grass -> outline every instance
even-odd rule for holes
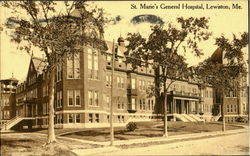
[[[41,156],[47,156],[51,155],[62,156],[75,156],[75,155],[71,150],[73,149],[80,148],[84,149],[97,147],[95,146],[97,145],[84,144],[80,142],[70,140],[70,142],[67,138],[65,139],[57,139],[57,142],[50,145],[47,145],[43,146],[46,141],[46,135],[41,135],[29,133],[25,134],[25,133],[17,134],[1,134],[1,155],[6,156],[17,156],[15,155],[22,156],[32,155]]]
[[[115,128],[115,140],[125,140],[142,138],[146,138],[159,137],[163,135],[163,127],[162,122],[138,122],[137,124],[138,130],[137,128],[134,132],[130,132],[126,130],[127,129],[121,127]],[[204,123],[184,122],[168,122],[168,134],[169,136],[194,133],[208,132],[219,131],[222,129],[222,125],[219,123]],[[80,139],[93,141],[102,142],[109,141],[110,137],[110,135],[109,128],[100,128],[96,129],[80,129],[76,132],[69,133],[61,135],[67,137]],[[232,130],[241,128],[242,127],[231,125],[226,125],[226,129],[228,130]]]
[[[96,145],[84,143],[73,140],[69,138],[75,138],[80,139],[100,142],[109,141],[109,128],[98,128],[96,129],[92,128],[78,129],[55,129],[56,134],[64,136],[64,137],[57,138],[57,142],[51,145],[47,146],[42,146],[46,141],[46,137],[47,130],[43,129],[37,130],[35,131],[42,134],[32,133],[23,133],[1,134],[1,155],[7,156],[12,155],[24,156],[25,155],[32,155],[45,156],[49,155],[68,156],[76,156],[72,151],[74,149],[86,149],[90,148],[103,147],[100,145]],[[134,132],[130,132],[125,129],[125,127],[115,127],[115,140],[125,140],[141,138],[149,138],[162,136],[163,132],[163,128],[162,121],[158,122],[138,122],[137,124],[138,130],[137,128]],[[223,126],[219,123],[199,123],[173,122],[168,122],[168,132],[169,136],[184,134],[196,133],[205,132],[220,131]],[[118,148],[122,148],[143,147],[157,144],[170,143],[174,141],[162,141],[160,142],[150,142],[138,144],[124,145],[117,146]],[[226,128],[228,130],[238,129],[242,127],[231,125],[227,125]],[[246,150],[244,147],[242,150]]]

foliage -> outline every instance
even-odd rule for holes
[[[58,64],[61,64],[64,60],[66,56],[70,57],[76,53],[83,52],[83,45],[90,45],[100,50],[104,50],[108,48],[103,40],[103,38],[105,19],[103,10],[98,8],[91,9],[87,9],[87,1],[76,1],[70,2],[66,1],[62,2],[44,1],[5,1],[0,3],[5,7],[12,9],[16,16],[11,18],[6,22],[6,26],[14,29],[13,35],[11,36],[13,41],[17,43],[29,53],[30,53],[32,47],[36,47],[39,48],[41,53],[45,54],[46,59],[45,60],[47,66],[45,70],[49,76],[47,77],[49,92],[49,115],[48,138],[47,143],[55,142],[54,125],[54,99],[55,77],[55,70]],[[62,7],[58,5],[59,3],[64,5],[64,9],[62,12]],[[26,16],[20,16],[24,14]]]
[[[235,81],[237,81],[239,77],[245,77],[247,73],[246,68],[246,64],[244,61],[244,54],[242,50],[242,48],[246,47],[248,43],[248,35],[247,33],[243,33],[240,38],[236,38],[236,35],[232,35],[234,36],[232,41],[231,42],[223,36],[216,38],[216,43],[224,55],[224,57],[219,60],[216,59],[211,57],[202,62],[197,66],[195,70],[200,80],[217,88],[219,88],[225,91],[228,90],[232,90],[235,86]]]
[[[129,131],[135,131],[137,128],[137,124],[134,122],[130,122],[126,125],[126,129]]]
[[[191,49],[193,53],[197,56],[203,55],[202,51],[198,47],[198,42],[208,39],[211,33],[207,31],[208,27],[208,21],[205,17],[199,18],[195,18],[191,17],[187,19],[181,17],[176,19],[180,28],[179,28],[171,23],[167,25],[156,25],[151,27],[151,33],[147,39],[142,37],[140,33],[129,33],[127,38],[128,44],[126,53],[127,57],[127,62],[131,63],[134,70],[139,66],[146,66],[151,65],[155,71],[155,77],[159,79],[156,82],[156,96],[160,96],[160,90],[166,91],[169,88],[165,85],[167,77],[171,82],[168,86],[176,80],[186,77],[189,72],[187,65],[183,56],[179,54],[181,46],[185,52],[187,48]]]

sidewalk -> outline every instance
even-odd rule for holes
[[[248,132],[248,127],[243,128],[245,129],[229,130],[225,132],[220,131],[212,132],[207,132],[197,133],[178,135],[172,136],[166,137],[168,138],[162,137],[147,138],[139,139],[123,140],[115,141],[114,144],[115,146],[112,147],[108,146],[110,145],[110,142],[98,142],[83,140],[81,140],[81,142],[95,144],[102,145],[106,146],[101,148],[85,149],[75,149],[71,151],[75,153],[78,155],[88,155],[99,154],[103,153],[117,151],[121,149],[117,147],[116,146],[125,145],[141,144],[145,143],[149,143],[166,142],[166,144],[168,143],[184,141],[196,139],[200,139],[210,137],[217,137],[227,135],[239,134],[240,133]],[[80,141],[80,139],[79,139],[75,139],[73,140]]]

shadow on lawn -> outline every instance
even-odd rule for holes
[[[35,144],[35,141],[31,139],[27,139],[13,140],[15,139],[11,140],[3,138],[1,140],[1,144],[5,146],[7,146],[13,148],[20,148],[18,147],[25,148],[32,148],[31,144],[32,145],[34,142]],[[26,145],[29,143],[31,145]],[[25,145],[22,144],[27,144]]]

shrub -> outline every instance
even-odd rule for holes
[[[137,124],[134,122],[130,122],[126,125],[126,129],[129,131],[135,131],[136,128],[137,130]]]

